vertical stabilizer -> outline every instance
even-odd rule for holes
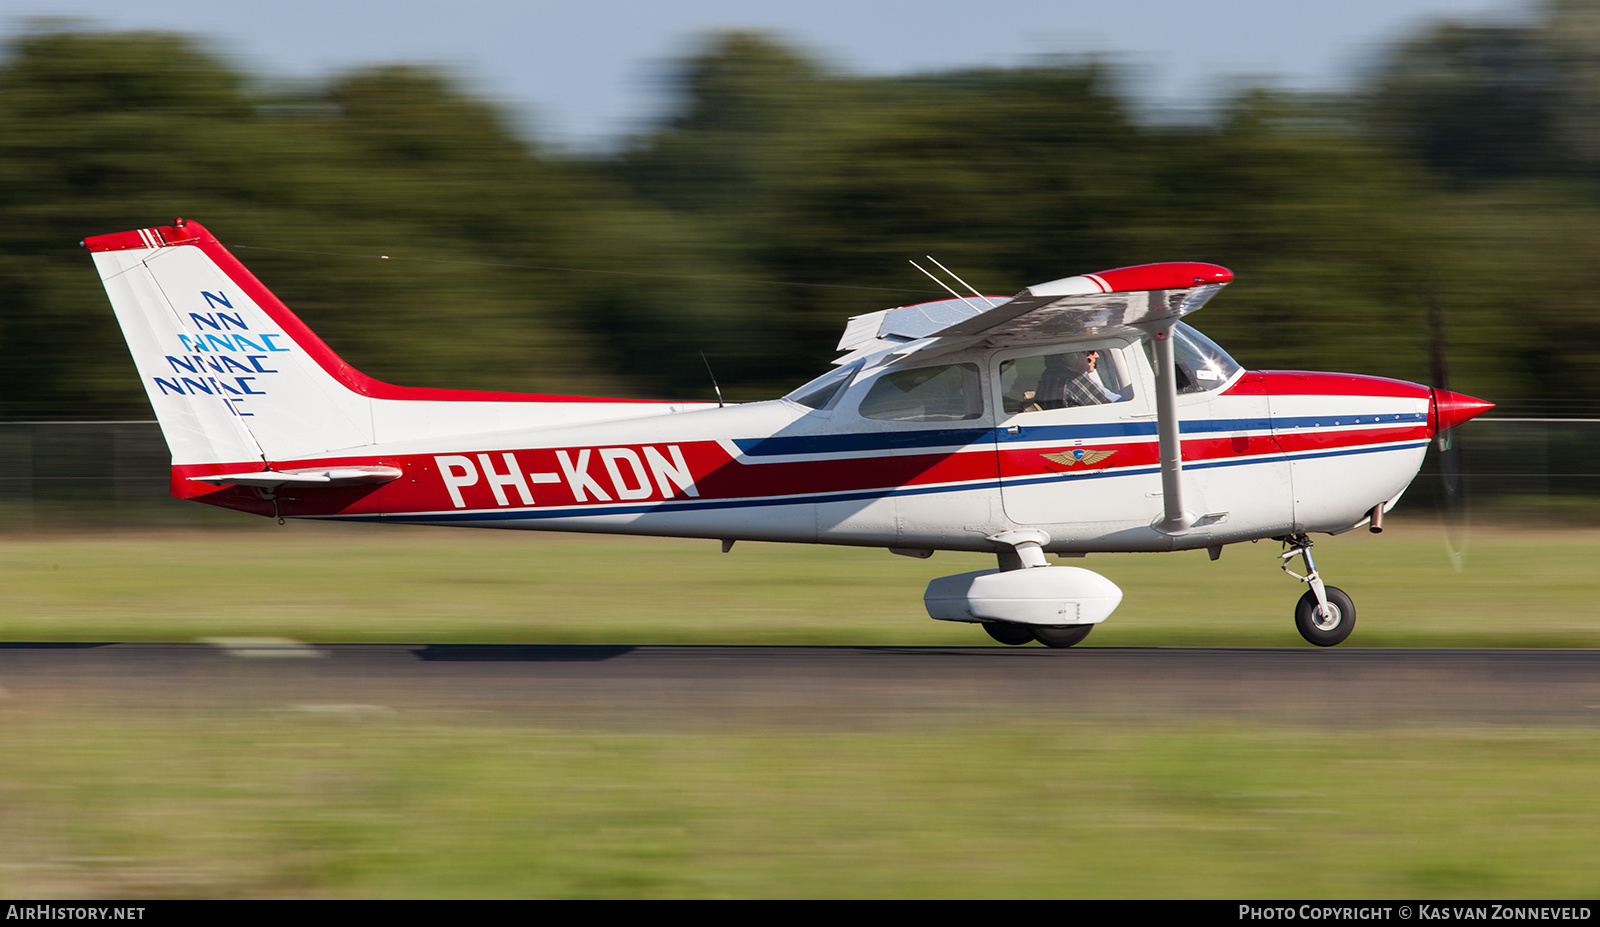
[[[364,375],[340,358],[199,224],[178,219],[173,225],[91,237],[82,243],[92,253],[152,405],[174,456],[175,491],[204,475],[266,470],[284,462],[367,458],[398,442],[453,441],[466,436],[669,414],[710,404],[393,386]]]
[[[176,464],[265,465],[266,461],[302,458],[372,444],[370,400],[338,381],[312,353],[330,351],[199,224],[178,220],[176,225],[88,238],[83,245],[91,251]]]

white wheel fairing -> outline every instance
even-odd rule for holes
[[[1074,567],[1051,566],[1008,571],[983,570],[938,578],[929,583],[924,599],[929,616],[937,620],[964,621],[1003,621],[1021,624],[1048,626],[1096,624],[1104,621],[1120,603],[1123,593],[1113,582],[1094,572]]]

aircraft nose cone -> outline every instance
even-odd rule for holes
[[[1487,401],[1441,389],[1435,388],[1431,390],[1432,396],[1429,420],[1430,433],[1435,434],[1454,427],[1471,419],[1493,408],[1495,404]]]

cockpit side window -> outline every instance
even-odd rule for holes
[[[982,397],[978,366],[968,363],[890,371],[880,375],[859,405],[859,414],[864,418],[908,422],[957,421],[980,418],[983,414]]]
[[[1009,414],[1121,402],[1132,399],[1133,390],[1119,357],[1113,349],[1088,347],[1082,350],[1022,357],[1001,361],[1002,409]]]

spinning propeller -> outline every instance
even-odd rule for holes
[[[1470,524],[1468,491],[1461,470],[1461,448],[1454,427],[1493,407],[1493,403],[1449,391],[1442,306],[1436,296],[1430,298],[1428,314],[1430,333],[1430,382],[1431,390],[1429,423],[1434,439],[1440,476],[1438,502],[1449,560],[1457,573],[1463,570]]]

